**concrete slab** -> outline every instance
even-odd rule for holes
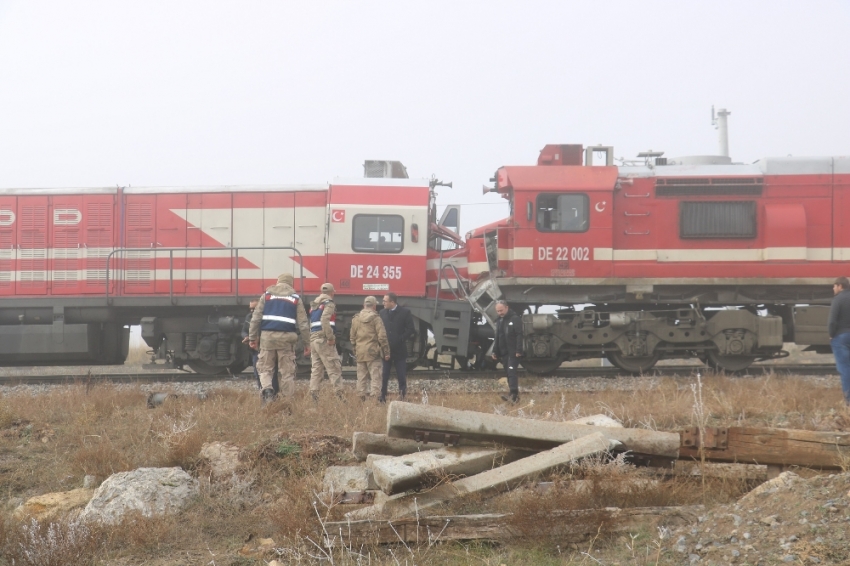
[[[323,491],[328,494],[338,495],[347,492],[356,492],[379,489],[373,478],[372,470],[362,466],[330,466],[326,469],[323,484]]]
[[[606,438],[600,431],[545,451],[541,452],[491,470],[450,483],[439,486],[425,493],[403,494],[390,498],[381,504],[348,513],[346,517],[352,520],[377,518],[392,519],[420,513],[455,498],[473,494],[508,489],[529,478],[588,456],[601,453],[617,447],[619,442]]]
[[[355,432],[353,436],[352,450],[356,458],[360,461],[365,461],[369,454],[375,454],[395,456],[404,455],[420,451],[440,448],[444,446],[442,443],[430,442],[424,443],[409,439],[397,438],[389,438],[384,434],[380,434],[364,432]]]
[[[418,432],[425,431],[455,434],[459,435],[461,445],[495,442],[514,448],[530,450],[544,450],[599,431],[607,438],[620,442],[619,450],[629,450],[635,453],[677,458],[679,453],[680,437],[678,433],[662,432],[643,429],[603,427],[521,418],[429,405],[422,405],[396,401],[389,404],[387,427],[388,437],[414,439]]]
[[[528,455],[525,451],[507,450],[479,447],[446,447],[438,449],[426,451],[395,457],[372,457],[371,468],[376,482],[383,492],[389,494],[398,493],[421,485],[430,479],[443,476],[473,475],[516,460]]]
[[[569,424],[577,424],[595,426],[603,427],[624,428],[622,423],[604,414],[596,414],[568,421],[566,422]]]

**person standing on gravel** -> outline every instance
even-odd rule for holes
[[[494,360],[500,360],[506,370],[509,389],[509,396],[502,396],[502,400],[516,405],[519,401],[518,378],[517,371],[519,363],[519,358],[523,356],[523,336],[521,319],[508,305],[504,300],[497,300],[495,307],[498,318],[492,356]]]
[[[321,287],[321,294],[311,303],[310,320],[310,340],[312,367],[309,391],[314,400],[318,400],[320,384],[326,371],[334,390],[338,397],[342,397],[342,374],[340,357],[336,347],[335,327],[336,313],[336,306],[333,300],[335,293],[335,289],[331,283],[324,283]]]
[[[835,280],[833,287],[834,297],[832,301],[829,316],[828,328],[831,341],[831,345],[835,358],[838,371],[840,375],[845,404],[850,406],[850,280],[846,277],[840,277]]]
[[[282,394],[286,397],[293,397],[295,389],[296,357],[296,346],[300,332],[305,345],[305,356],[309,353],[310,337],[308,319],[300,296],[295,293],[293,275],[283,274],[278,277],[277,284],[268,288],[260,298],[252,316],[249,330],[248,343],[250,348],[255,349],[259,346],[258,368],[261,385],[261,397],[264,404],[275,399],[276,395],[273,386],[273,376],[277,365],[279,371],[279,381]]]
[[[379,398],[382,384],[382,361],[390,361],[390,350],[386,332],[383,322],[377,312],[377,299],[373,296],[369,296],[364,299],[363,309],[353,317],[350,333],[350,340],[354,348],[357,365],[357,391],[362,401],[369,395]]]
[[[395,293],[389,292],[383,298],[383,308],[379,314],[384,325],[388,338],[391,358],[383,360],[381,393],[378,401],[385,404],[389,380],[392,368],[395,368],[398,383],[400,400],[405,400],[407,387],[406,374],[407,350],[406,341],[416,336],[416,331],[412,315],[409,309],[398,305],[398,298]]]

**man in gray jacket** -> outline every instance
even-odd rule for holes
[[[310,337],[308,319],[302,300],[293,287],[294,279],[291,274],[283,274],[278,277],[277,284],[268,288],[260,298],[251,320],[249,332],[249,347],[256,349],[259,343],[258,368],[262,390],[261,397],[265,404],[276,397],[272,384],[275,366],[279,368],[279,379],[281,392],[286,397],[291,397],[295,391],[296,355],[296,346],[300,332],[306,348],[305,355],[309,350]]]

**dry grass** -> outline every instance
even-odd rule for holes
[[[322,542],[322,521],[338,519],[346,509],[316,503],[323,472],[328,465],[351,462],[347,451],[353,431],[382,432],[386,424],[386,408],[359,401],[353,391],[342,401],[324,392],[318,404],[302,398],[261,409],[257,393],[223,389],[200,400],[190,396],[171,398],[155,409],[146,409],[146,396],[139,390],[120,390],[110,385],[81,385],[35,397],[20,396],[0,398],[0,491],[5,501],[79,487],[85,474],[102,480],[113,473],[145,466],[181,466],[201,480],[201,496],[178,517],[151,519],[133,517],[109,531],[92,530],[86,535],[70,519],[51,525],[22,524],[13,519],[8,504],[0,514],[0,564],[41,564],[262,564],[259,558],[245,558],[236,552],[250,541],[272,537],[278,551],[262,556],[307,564],[328,558],[309,541]],[[512,510],[517,525],[534,525],[555,510],[608,506],[642,506],[726,502],[750,487],[742,481],[713,481],[704,489],[691,477],[650,483],[647,472],[622,464],[593,461],[542,479],[556,482],[545,495],[527,489],[521,498],[470,499],[452,509],[466,512]],[[662,378],[650,390],[573,392],[545,395],[526,394],[521,408],[506,408],[495,395],[429,393],[430,404],[557,421],[603,412],[620,420],[627,426],[671,430],[695,425],[693,392],[688,382]],[[703,416],[706,426],[774,426],[820,430],[841,430],[850,424],[842,410],[840,387],[819,387],[802,380],[782,377],[742,378],[703,377]],[[449,544],[418,548],[341,549],[332,556],[335,564],[466,564],[611,564],[616,558],[622,564],[653,564],[656,533],[642,533],[640,539],[595,540],[591,561],[587,546],[570,550],[554,541],[536,541],[530,535],[524,543],[504,547],[479,544]],[[230,480],[211,481],[209,464],[198,456],[203,442],[226,441],[241,448],[238,474]],[[52,535],[54,551],[27,558],[25,549],[43,547]],[[592,479],[590,489],[578,492],[568,487],[576,479]],[[624,491],[621,485],[633,483],[636,487]]]

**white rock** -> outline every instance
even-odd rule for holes
[[[79,488],[70,491],[49,493],[34,497],[29,499],[15,510],[14,514],[17,518],[32,517],[40,521],[49,521],[69,511],[86,505],[92,497],[93,489]]]
[[[202,446],[199,455],[209,461],[211,466],[212,475],[217,478],[226,478],[231,476],[237,470],[239,463],[239,448],[228,443],[216,442],[206,443]]]
[[[119,523],[127,512],[137,511],[146,517],[150,517],[177,513],[187,505],[190,499],[199,493],[199,482],[179,467],[172,468],[141,468],[131,471],[114,474],[108,478],[98,487],[90,501],[81,514],[81,519],[86,521],[97,520],[109,525]]]

